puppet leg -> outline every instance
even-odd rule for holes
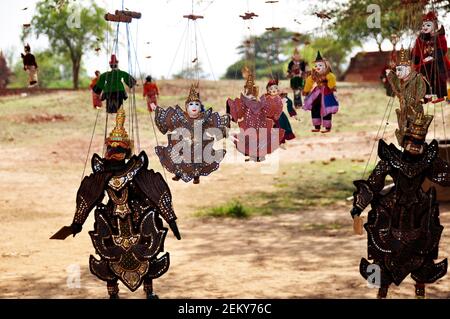
[[[312,123],[314,127],[312,130],[312,132],[319,132],[322,124],[321,113],[320,115],[321,109],[321,95],[319,95],[315,100],[313,103],[313,105],[311,111]]]
[[[425,284],[423,283],[416,282],[415,287],[415,293],[416,299],[425,299]]]
[[[107,281],[107,288],[110,299],[119,299],[119,293],[118,280],[116,279],[114,280]]]
[[[332,114],[329,114],[324,117],[323,118],[323,125],[325,129],[322,133],[327,133],[331,131],[332,125]]]
[[[159,298],[153,291],[153,280],[150,278],[146,277],[145,279],[144,277],[144,290],[146,294],[147,299],[159,299]]]
[[[380,299],[385,299],[387,296],[388,291],[389,287],[390,286],[381,286],[378,291],[377,298]]]

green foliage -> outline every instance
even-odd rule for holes
[[[287,71],[287,59],[284,54],[289,48],[290,52],[288,54],[289,58],[292,53],[291,49],[292,45],[292,37],[294,33],[282,27],[280,30],[274,32],[270,31],[266,31],[262,35],[249,39],[252,43],[248,51],[244,45],[237,46],[238,52],[241,56],[240,60],[228,67],[224,76],[225,79],[242,79],[241,69],[245,65],[253,66],[256,71],[257,78],[276,77],[280,79],[285,79]],[[302,40],[304,41],[308,38],[302,35]]]
[[[238,201],[233,201],[224,205],[214,207],[201,211],[196,214],[199,217],[220,217],[241,218],[245,218],[249,217],[249,212],[247,208],[242,204]]]
[[[35,33],[38,38],[41,34],[47,36],[51,47],[54,53],[65,58],[72,62],[72,79],[74,88],[78,88],[79,84],[79,75],[82,65],[82,56],[89,51],[93,52],[93,48],[104,41],[106,33],[109,27],[103,17],[105,12],[92,0],[86,1],[84,7],[80,2],[72,3],[66,3],[60,9],[56,9],[55,4],[59,1],[51,0],[41,0],[36,5],[36,12],[31,23],[31,30],[24,31],[23,38],[27,37],[30,32]],[[77,24],[76,13],[79,12],[79,24]]]
[[[38,75],[39,86],[45,88],[70,88],[72,85],[72,81],[70,73],[72,66],[70,60],[66,59],[62,56],[55,53],[49,50],[44,50],[46,51],[34,52],[39,68]],[[28,75],[23,69],[23,64],[22,60],[18,60],[13,68],[13,78],[10,87],[15,88],[24,87],[28,85]],[[85,83],[89,81],[89,80],[83,67],[80,71],[81,75],[80,83],[82,87],[87,87],[89,83]]]

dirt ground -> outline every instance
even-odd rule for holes
[[[359,274],[358,268],[361,257],[366,257],[366,236],[353,235],[349,212],[351,204],[343,201],[330,207],[310,209],[290,214],[278,214],[241,219],[196,218],[192,214],[200,208],[220,202],[231,193],[243,193],[266,187],[257,183],[262,168],[254,163],[236,163],[230,160],[225,162],[219,170],[196,186],[170,181],[179,228],[183,238],[178,242],[169,232],[165,247],[171,253],[171,268],[163,277],[155,281],[155,291],[162,298],[374,298],[377,289],[368,288],[366,283]],[[105,284],[89,273],[88,256],[94,253],[87,231],[93,228],[93,216],[89,217],[81,234],[61,242],[47,239],[62,226],[71,222],[75,206],[75,196],[81,177],[80,165],[73,166],[73,158],[86,141],[74,136],[61,136],[60,140],[40,148],[25,147],[20,144],[2,144],[0,167],[1,192],[0,197],[1,216],[0,231],[0,298],[103,298],[107,296]],[[376,132],[341,132],[327,135],[308,136],[291,142],[287,150],[278,150],[280,163],[310,161],[333,157],[366,160],[371,153]],[[441,240],[440,259],[450,255],[450,204],[442,204],[441,209],[441,221],[445,228]],[[450,298],[450,280],[447,276],[428,288],[428,298]],[[390,296],[394,298],[413,298],[414,290],[412,279],[408,279],[399,287],[393,287]],[[68,286],[68,277],[78,266],[80,270],[80,284],[77,288]],[[143,290],[131,293],[121,284],[121,298],[143,298]],[[156,161],[154,154],[149,150],[151,165]],[[310,124],[305,122],[302,129],[307,129]],[[142,146],[149,149],[151,142]]]

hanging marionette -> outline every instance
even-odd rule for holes
[[[116,114],[116,125],[106,142],[107,149],[104,159],[94,153],[92,160],[92,174],[84,178],[77,193],[77,207],[71,226],[65,226],[51,239],[64,239],[69,236],[79,233],[90,212],[95,208],[95,219],[94,230],[89,232],[93,244],[100,259],[90,256],[89,264],[91,272],[100,279],[106,282],[110,299],[119,298],[118,280],[132,291],[137,289],[143,284],[148,299],[158,298],[153,292],[153,280],[164,274],[169,269],[169,253],[158,256],[164,249],[164,244],[167,228],[163,227],[162,217],[169,225],[177,239],[181,239],[176,222],[177,218],[173,210],[170,190],[160,173],[148,169],[148,158],[145,152],[131,156],[132,144],[124,127],[125,113],[122,106]],[[103,204],[105,195],[107,195],[107,202]]]
[[[392,144],[388,145],[380,138],[377,152],[380,160],[367,180],[354,181],[357,189],[354,194],[353,208],[351,214],[354,220],[354,228],[356,233],[362,234],[362,220],[359,216],[370,203],[372,209],[368,214],[368,221],[364,226],[368,235],[368,258],[372,263],[362,257],[360,265],[360,273],[366,279],[379,285],[378,298],[385,298],[392,283],[399,285],[409,274],[415,282],[416,297],[425,298],[425,284],[433,283],[447,273],[447,259],[437,263],[433,261],[437,259],[440,237],[443,229],[439,221],[439,207],[436,197],[436,191],[433,186],[426,192],[421,188],[425,178],[442,186],[450,187],[450,166],[439,157],[438,141],[434,140],[428,145],[425,140],[433,116],[424,114],[423,107],[419,102],[423,99],[426,93],[425,82],[420,75],[412,71],[407,75],[410,70],[403,50],[395,78],[392,71],[388,76],[400,101],[401,109],[397,111],[399,126],[396,135],[403,150],[399,150]],[[387,175],[393,179],[394,186],[387,192],[383,192]]]
[[[143,95],[147,102],[147,107],[149,112],[153,112],[156,108],[158,101],[157,103],[157,99],[159,96],[159,89],[156,83],[152,81],[152,77],[147,75],[143,90]]]
[[[331,131],[332,125],[332,114],[338,113],[339,105],[334,93],[336,90],[336,77],[331,71],[330,63],[322,57],[318,51],[314,67],[309,76],[307,77],[303,93],[306,96],[303,108],[311,112],[313,128],[311,132],[320,132],[322,127],[324,128],[321,133],[327,133]]]
[[[89,86],[92,92],[92,97],[93,107],[96,109],[98,109],[102,107],[102,105],[101,94],[98,94],[95,92],[93,90],[97,83],[100,77],[101,72],[97,70],[96,72],[95,70],[95,76],[91,81],[90,86]]]
[[[248,68],[244,68],[242,73],[246,81],[243,92],[239,98],[227,100],[227,111],[231,116],[231,120],[239,124],[240,132],[234,136],[235,140],[234,142],[239,152],[246,156],[246,161],[252,160],[258,162],[265,160],[265,156],[271,153],[277,149],[284,136],[284,129],[274,128],[275,123],[279,118],[283,109],[283,105],[281,99],[278,94],[278,89],[276,89],[276,95],[267,94],[262,96],[258,101],[258,88],[255,84],[253,74]],[[274,89],[274,85],[270,86]]]
[[[275,126],[283,129],[285,133],[284,134],[283,138],[280,142],[282,147],[288,140],[292,140],[296,137],[294,133],[288,117],[283,111],[278,120]],[[280,92],[280,96],[282,99],[283,106],[283,110],[284,110],[287,109],[289,116],[298,120],[298,116],[292,101],[289,97],[287,92],[283,91],[284,92]]]
[[[200,176],[207,176],[217,170],[226,153],[223,149],[217,150],[213,148],[214,142],[226,138],[226,131],[229,126],[229,115],[222,116],[211,109],[205,110],[197,90],[197,85],[193,84],[186,102],[184,111],[178,106],[166,108],[157,107],[155,113],[155,121],[158,128],[163,134],[168,133],[168,146],[159,146],[155,149],[162,165],[170,172],[174,174],[173,181],[181,180],[189,183],[192,179],[194,184],[200,184]]]
[[[437,15],[435,12],[430,12],[423,16],[422,28],[419,36],[416,40],[413,50],[413,62],[415,70],[421,73],[427,79],[431,86],[427,91],[427,95],[435,95],[438,97],[432,102],[434,103],[442,102],[447,94],[447,78],[449,74],[450,66],[450,61],[447,55],[447,44],[444,26],[439,27]]]
[[[279,110],[281,106],[281,113],[278,119],[274,119],[274,128],[281,129],[285,132],[280,138],[280,147],[284,148],[284,144],[285,144],[287,140],[291,140],[295,138],[293,131],[288,118],[283,110],[286,105],[289,112],[290,116],[296,116],[297,114],[295,110],[292,105],[292,100],[288,99],[287,92],[283,97],[280,92],[279,87],[279,83],[278,79],[273,79],[268,82],[266,89],[266,94],[261,97],[261,102],[264,104],[268,104],[269,109]]]
[[[131,75],[126,72],[119,69],[118,66],[119,61],[117,59],[116,55],[113,54],[109,63],[111,70],[100,75],[100,77],[93,90],[97,94],[102,94],[102,100],[106,100],[106,107],[108,113],[116,113],[119,108],[123,105],[123,101],[127,100],[128,96],[124,87],[123,82],[131,89],[136,85],[136,81]]]
[[[395,133],[399,144],[401,146],[405,134],[404,130],[406,126],[408,118],[418,113],[423,113],[423,105],[426,93],[429,86],[424,76],[411,68],[411,62],[409,56],[409,52],[402,47],[399,53],[398,61],[395,68],[395,72],[392,72],[390,69],[386,70],[387,81],[390,85],[393,93],[399,98],[400,108],[396,110],[398,124],[398,128]]]
[[[36,61],[35,57],[31,52],[31,48],[29,44],[26,44],[24,47],[25,54],[21,53],[21,57],[23,61],[24,69],[28,74],[28,76],[29,88],[38,86],[38,65]]]
[[[296,108],[302,107],[302,91],[304,87],[304,83],[306,75],[306,68],[307,64],[301,57],[298,48],[295,48],[294,53],[292,59],[288,65],[288,78],[290,78],[290,86],[293,91],[294,95],[294,104]]]

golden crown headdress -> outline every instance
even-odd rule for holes
[[[259,89],[255,84],[253,72],[246,66],[242,69],[242,74],[246,82],[244,86],[246,96],[247,95],[251,95],[255,97],[257,97],[259,92]]]
[[[399,52],[397,61],[397,65],[409,66],[411,65],[410,54],[409,50],[405,50],[403,46],[402,46]]]
[[[425,115],[425,114],[421,112],[419,113],[418,113],[413,117],[409,119],[407,128],[406,129],[405,136],[409,136],[415,138],[413,139],[421,140],[425,140],[430,125],[433,119],[433,115]]]
[[[198,83],[193,83],[191,86],[190,90],[189,95],[187,98],[185,103],[187,104],[191,102],[197,101],[200,102],[200,95],[198,91],[197,92],[198,87]]]
[[[109,136],[106,140],[106,146],[117,147],[130,148],[130,140],[127,132],[124,126],[126,116],[122,105],[118,111],[116,115],[116,124]]]

